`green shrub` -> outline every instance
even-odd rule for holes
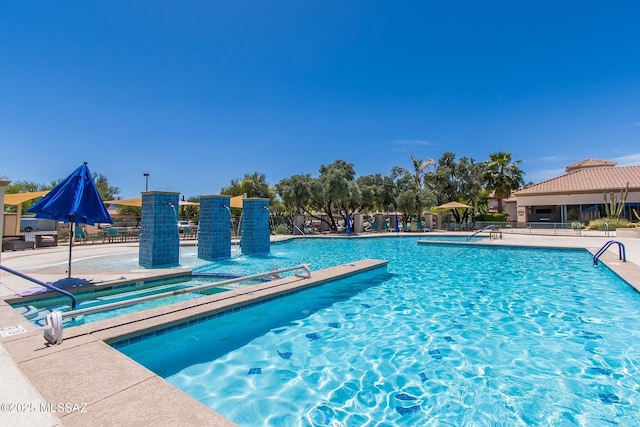
[[[275,228],[274,234],[279,235],[284,235],[289,234],[289,232],[287,228],[282,226],[279,226]]]
[[[613,231],[619,228],[625,228],[632,227],[631,222],[625,219],[604,218],[590,221],[588,228],[590,230],[594,230],[605,231],[605,223],[607,223],[609,231]]]
[[[503,213],[485,213],[487,214],[482,214],[475,217],[474,219],[475,221],[496,222],[505,222],[506,220],[507,214]]]

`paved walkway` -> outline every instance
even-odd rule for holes
[[[4,384],[0,388],[0,425],[23,426],[52,426],[63,425],[54,413],[42,410],[41,404],[66,402],[45,402],[37,391],[25,377],[1,344],[4,338],[0,337],[0,376]],[[65,277],[68,259],[68,246],[61,246],[51,248],[1,253],[0,264],[19,271],[46,282],[51,282]],[[609,240],[614,239],[598,233],[585,233],[581,236],[551,236],[505,233],[502,238],[485,242],[492,245],[515,245],[541,247],[569,247],[598,249]],[[73,248],[74,261],[111,254],[129,253],[137,257],[138,249],[137,243],[115,243],[77,246]],[[82,277],[86,279],[101,282],[118,280],[123,278],[134,279],[160,275],[164,271],[139,269],[124,271],[82,271]],[[13,296],[17,293],[34,287],[33,283],[4,272],[0,272],[0,298]],[[620,239],[626,248],[627,261],[640,267],[640,239]],[[0,328],[8,327],[3,322],[2,311],[0,311]],[[618,251],[615,246],[608,251]],[[187,241],[181,244],[195,244]],[[405,236],[410,233],[400,233]]]

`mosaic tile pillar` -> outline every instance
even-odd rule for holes
[[[269,211],[268,208],[269,200],[258,198],[248,198],[243,200],[243,207],[241,227],[241,252],[244,254],[255,254],[268,253],[270,249]]]
[[[139,242],[139,264],[146,268],[179,266],[179,250],[180,244],[178,226],[177,228],[179,201],[179,193],[169,192],[152,191],[142,193],[141,228]]]
[[[212,260],[223,258],[230,258],[231,254],[231,229],[230,196],[223,196],[209,195],[207,196],[200,196],[200,214],[198,244],[198,258],[211,261]]]

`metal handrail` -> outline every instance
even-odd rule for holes
[[[24,279],[28,280],[39,285],[48,289],[62,294],[71,298],[72,302],[72,309],[75,309],[77,305],[77,300],[75,296],[71,293],[55,286],[51,284],[46,283],[32,277],[26,275],[10,268],[0,265],[0,269],[6,271]]]
[[[61,313],[62,317],[64,318],[99,312],[136,304],[142,302],[205,290],[215,287],[223,286],[234,283],[261,278],[266,276],[274,278],[277,278],[278,274],[291,271],[294,271],[294,276],[302,278],[311,278],[309,264],[300,264],[298,266],[276,270],[272,270],[268,272],[234,278],[222,281],[194,286],[187,288],[155,294],[124,301],[120,301],[112,303],[65,312]],[[306,275],[298,274],[298,270],[304,270]],[[196,276],[207,276],[207,273],[201,273]]]
[[[598,259],[608,248],[614,244],[618,244],[619,254],[619,259],[626,263],[626,251],[623,243],[615,240],[610,240],[604,244],[602,248],[596,252],[593,257],[593,264],[596,268],[598,265]]]
[[[496,231],[500,227],[496,225],[491,225],[485,226],[485,227],[475,232],[468,236],[466,240],[469,241],[471,238],[480,233],[487,230]]]
[[[306,235],[302,229],[295,224],[292,226],[301,233],[300,234],[306,237]]]

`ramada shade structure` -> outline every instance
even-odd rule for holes
[[[5,194],[4,200],[4,204],[9,205],[18,205],[30,200],[46,195],[50,190],[45,190],[47,191],[32,192]]]
[[[438,206],[437,205],[437,209],[443,210],[456,209],[460,208],[461,209],[468,208],[472,208],[473,207],[456,201],[454,201]]]

